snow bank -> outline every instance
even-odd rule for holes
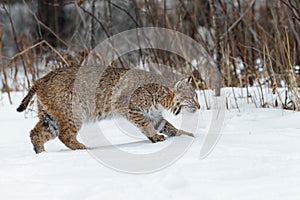
[[[29,132],[37,120],[34,113],[19,114],[15,110],[24,93],[13,93],[14,105],[9,105],[4,94],[0,103],[0,187],[1,199],[72,199],[76,200],[121,199],[186,199],[223,200],[230,199],[243,200],[254,199],[291,200],[298,199],[300,195],[299,187],[300,181],[300,116],[299,112],[286,111],[278,109],[258,109],[253,106],[240,105],[240,111],[233,109],[227,111],[221,139],[211,154],[204,160],[198,160],[201,143],[210,121],[212,110],[200,110],[203,123],[200,128],[200,133],[196,133],[195,141],[182,158],[170,166],[158,172],[149,174],[135,175],[117,172],[104,166],[91,157],[87,151],[70,151],[57,139],[46,144],[46,152],[36,155],[32,149],[29,137]],[[99,123],[100,127],[107,133],[108,137],[125,150],[136,152],[158,148],[171,142],[171,138],[162,143],[152,144],[143,138],[131,138],[119,131],[112,120],[107,120]],[[170,116],[176,126],[176,117]]]

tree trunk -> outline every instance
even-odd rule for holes
[[[38,16],[40,21],[44,24],[56,34],[56,36],[48,30],[42,26],[40,26],[39,32],[41,39],[41,40],[45,40],[52,45],[52,46],[57,47],[61,45],[59,39],[58,41],[57,35],[60,39],[62,36],[62,32],[64,24],[63,15],[63,5],[64,1],[62,0],[38,0]]]
[[[218,69],[220,74],[216,75],[215,86],[215,94],[216,96],[220,96],[221,95],[222,79],[221,75],[222,63],[222,53],[220,43],[220,29],[218,25],[219,25],[217,21],[217,15],[215,1],[213,0],[209,0],[210,11],[210,15],[211,23],[210,23],[212,27],[215,32],[214,37],[214,42],[215,46],[214,51],[213,53],[217,56],[216,57],[215,63],[216,61],[216,66]]]

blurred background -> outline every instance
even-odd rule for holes
[[[224,87],[236,87],[241,88],[256,87],[260,92],[258,107],[268,107],[264,98],[266,88],[273,94],[278,93],[278,88],[284,88],[284,95],[280,94],[272,106],[279,106],[288,109],[299,110],[299,89],[300,81],[300,1],[294,0],[134,0],[1,0],[0,7],[0,70],[1,74],[0,87],[2,93],[9,93],[13,91],[24,91],[28,89],[33,81],[55,68],[81,64],[92,49],[103,40],[122,31],[140,27],[162,27],[172,29],[184,33],[200,43],[214,60],[221,74]],[[129,67],[141,65],[147,61],[158,62],[168,66],[180,76],[188,74],[192,75],[194,79],[194,87],[199,90],[209,89],[206,83],[198,63],[188,63],[182,58],[174,54],[157,50],[148,49],[136,51],[124,56],[111,65],[118,67]],[[156,69],[147,66],[147,70],[161,70],[163,75],[163,68]],[[251,93],[245,96],[251,97]]]

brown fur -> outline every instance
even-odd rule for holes
[[[36,94],[38,101],[38,109],[39,121],[31,131],[30,137],[36,153],[44,152],[44,143],[58,136],[58,137],[65,145],[71,149],[86,149],[84,145],[77,141],[77,134],[82,124],[87,121],[104,118],[110,115],[117,113],[126,118],[137,127],[153,142],[166,140],[164,136],[156,133],[159,132],[172,136],[183,134],[193,136],[193,134],[177,129],[162,117],[161,113],[163,109],[171,110],[176,115],[183,109],[193,112],[200,108],[195,92],[186,80],[182,80],[172,87],[166,87],[160,78],[141,70],[129,70],[114,68],[110,67],[103,71],[96,67],[68,67],[53,71],[37,81],[30,90],[17,109],[20,112],[26,109],[32,97]],[[91,80],[97,80],[96,84]]]

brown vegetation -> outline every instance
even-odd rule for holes
[[[255,84],[260,90],[263,85],[270,87],[275,94],[278,87],[286,87],[287,93],[293,97],[292,101],[295,109],[299,109],[298,92],[300,81],[299,69],[293,68],[300,65],[300,3],[296,0],[244,0],[219,1],[209,0],[194,0],[190,1],[182,0],[169,1],[147,0],[129,0],[125,1],[109,0],[103,2],[98,0],[86,1],[63,1],[47,0],[44,10],[50,7],[58,12],[64,12],[63,8],[67,6],[74,6],[78,12],[74,14],[74,22],[79,26],[73,26],[71,21],[64,21],[65,25],[78,28],[72,32],[68,29],[62,30],[61,23],[45,22],[44,18],[40,18],[41,12],[34,17],[40,19],[37,26],[43,28],[43,33],[37,40],[32,38],[32,35],[25,35],[12,31],[17,51],[16,57],[8,58],[1,58],[3,91],[28,89],[29,84],[46,71],[50,71],[49,66],[56,68],[67,65],[81,64],[89,51],[100,41],[123,30],[123,25],[127,23],[127,29],[138,27],[151,26],[170,28],[188,35],[203,45],[209,54],[214,57],[219,70],[222,74],[223,86],[238,87],[247,87]],[[125,56],[113,64],[122,67],[135,65],[140,60],[150,59],[154,62],[158,62],[176,69],[181,74],[189,74],[201,80],[196,87],[203,89],[207,87],[201,79],[200,66],[192,66],[181,58],[173,54],[156,50],[140,50],[131,54],[132,61]],[[17,80],[17,75],[22,65],[26,80]],[[7,73],[12,73],[14,85],[7,82]],[[120,14],[127,17],[125,22],[118,18]],[[14,30],[13,20],[9,20],[11,29]],[[10,11],[6,9],[6,17],[10,19]],[[85,36],[90,42],[79,41]],[[286,107],[284,100],[279,100],[281,104]],[[260,107],[267,103],[262,99]],[[79,13],[82,18],[77,22]],[[9,5],[2,4],[3,9]],[[102,11],[100,16],[98,8]]]

